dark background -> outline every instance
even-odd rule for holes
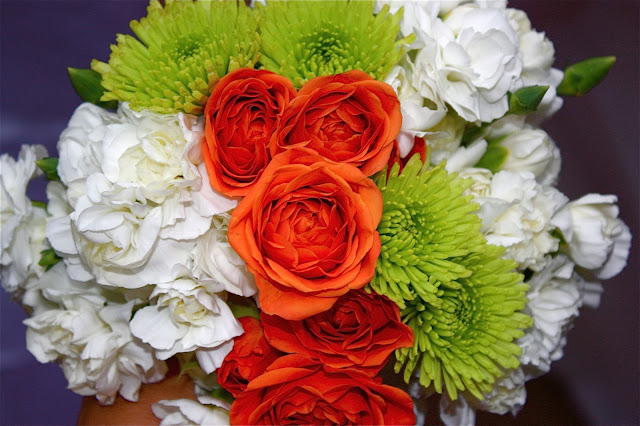
[[[600,308],[594,311],[585,309],[570,333],[564,359],[554,363],[547,381],[557,384],[549,392],[563,393],[544,397],[578,407],[581,418],[590,424],[638,424],[638,318],[638,242],[640,238],[638,218],[639,110],[639,23],[640,3],[636,1],[525,1],[511,1],[510,6],[526,10],[537,31],[545,31],[556,47],[556,66],[560,68],[591,56],[614,55],[619,59],[604,83],[583,98],[566,100],[563,109],[543,125],[561,149],[563,162],[559,189],[573,199],[590,192],[618,194],[622,218],[631,228],[634,238],[629,264],[622,274],[604,283],[605,291]],[[66,67],[88,67],[91,58],[106,60],[117,32],[129,32],[128,21],[145,15],[146,1],[32,1],[0,0],[1,25],[0,150],[16,156],[21,144],[45,144],[53,156],[58,136],[80,101],[68,83]],[[75,424],[81,398],[66,389],[66,382],[59,368],[54,364],[40,365],[25,348],[24,312],[0,290],[1,307],[0,364],[0,424]],[[34,199],[44,199],[42,186],[32,193]]]

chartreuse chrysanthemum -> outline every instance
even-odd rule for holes
[[[470,252],[480,250],[486,243],[480,231],[481,221],[474,213],[478,206],[470,202],[471,197],[462,195],[471,182],[451,176],[442,166],[422,171],[423,165],[417,156],[409,161],[402,173],[398,175],[398,165],[394,166],[386,183],[384,174],[379,175],[376,183],[383,193],[384,207],[382,219],[378,227],[382,246],[375,275],[370,285],[376,292],[386,295],[404,309],[406,301],[419,297],[429,303],[437,303],[439,295],[438,283],[442,281],[448,282],[461,277],[468,277],[472,272],[457,262],[457,258]]]
[[[375,79],[381,80],[399,60],[403,53],[402,45],[408,40],[396,40],[402,10],[393,15],[388,13],[387,5],[377,15],[373,15],[374,1],[314,0],[310,1],[278,1],[268,2],[260,26],[260,30],[263,42],[260,62],[267,69],[288,77],[298,88],[311,78],[318,76],[334,75],[356,69],[365,72]]]
[[[530,325],[532,319],[521,312],[525,307],[527,286],[522,283],[522,275],[514,272],[516,261],[500,258],[504,248],[488,245],[480,230],[481,221],[475,213],[478,207],[463,193],[470,183],[447,172],[442,165],[428,170],[415,155],[399,175],[397,164],[392,170],[387,180],[383,173],[376,179],[384,200],[383,218],[378,229],[382,245],[375,276],[370,285],[376,292],[388,296],[400,306],[403,321],[414,329],[415,339],[413,348],[396,350],[396,373],[404,367],[404,378],[408,383],[415,370],[419,369],[420,383],[441,393],[446,390],[451,399],[457,399],[459,391],[466,391],[479,399],[490,390],[497,377],[502,376],[504,369],[517,368],[521,350],[513,341],[523,335],[523,330]]]
[[[181,1],[167,0],[164,7],[156,0],[151,0],[144,18],[130,23],[131,28],[139,40],[130,35],[117,34],[117,44],[111,46],[112,50],[108,63],[93,60],[91,67],[102,75],[102,84],[105,89],[102,101],[116,100],[129,102],[134,110],[147,109],[162,113],[186,112],[192,114],[201,114],[212,88],[220,78],[236,68],[254,66],[258,59],[259,51],[258,19],[256,14],[242,2],[230,1]]]

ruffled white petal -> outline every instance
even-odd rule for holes
[[[160,426],[185,425],[229,425],[229,420],[228,411],[215,406],[201,404],[200,402],[188,399],[180,399],[178,400],[162,400],[152,405],[152,409],[155,416],[162,420]]]
[[[607,279],[617,275],[626,265],[631,243],[631,234],[628,227],[618,216],[617,197],[613,195],[588,194],[578,199],[570,202],[553,217],[552,223],[560,229],[568,245],[568,254],[580,267],[593,271],[598,278]]]

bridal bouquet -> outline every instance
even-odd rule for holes
[[[591,58],[562,70],[553,68],[554,48],[544,34],[535,30],[524,12],[509,8],[504,1],[271,1],[253,4],[231,1],[150,1],[147,16],[130,23],[135,36],[118,34],[107,62],[93,60],[90,69],[69,69],[72,85],[83,99],[58,140],[58,156],[50,156],[42,146],[23,146],[18,159],[1,156],[2,236],[0,250],[2,285],[27,311],[27,347],[40,362],[58,362],[73,391],[111,405],[117,395],[136,402],[142,384],[164,380],[167,360],[173,356],[193,379],[198,400],[160,400],[152,409],[164,424],[413,424],[425,422],[425,400],[436,398],[445,424],[472,424],[476,410],[516,414],[526,401],[525,383],[549,371],[552,362],[562,357],[568,329],[583,306],[597,307],[602,289],[599,281],[615,276],[625,266],[632,235],[619,218],[615,195],[588,194],[572,201],[554,187],[560,171],[560,150],[538,124],[562,107],[562,96],[584,95],[606,75],[615,58]],[[48,180],[47,204],[27,199],[28,181],[42,175]]]

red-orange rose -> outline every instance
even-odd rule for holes
[[[260,376],[250,382],[246,389],[231,406],[229,422],[233,425],[337,424],[342,425],[414,425],[416,421],[412,401],[408,394],[397,388],[381,384],[381,380],[372,378],[360,370],[348,368],[344,369],[333,369],[302,355],[288,355],[277,360]]]
[[[327,161],[312,150],[301,148],[292,148],[274,157],[260,179],[232,213],[228,231],[229,243],[247,264],[247,268],[256,276],[261,310],[293,320],[299,320],[329,309],[338,298],[349,290],[364,287],[373,277],[380,250],[380,239],[376,229],[381,219],[382,211],[382,196],[376,185],[354,166]]]
[[[238,319],[244,329],[244,333],[234,339],[234,345],[232,350],[225,358],[222,364],[216,371],[219,384],[236,398],[246,387],[248,382],[263,373],[270,364],[283,354],[271,346],[265,338],[262,325],[258,319],[251,317],[242,317]]]
[[[301,321],[291,321],[262,313],[261,317],[266,338],[275,347],[285,352],[305,354],[329,366],[337,368],[352,367],[360,369],[373,376],[385,365],[391,353],[397,348],[413,346],[413,332],[410,327],[402,323],[397,305],[384,296],[369,294],[362,290],[354,290],[340,297],[330,310],[320,313]]]
[[[285,109],[277,131],[272,138],[270,148],[273,156],[291,146],[305,146],[314,150],[326,158],[338,162],[347,162],[361,169],[364,174],[369,176],[381,170],[387,165],[393,142],[399,133],[402,121],[399,101],[392,87],[385,83],[373,79],[363,72],[356,70],[332,76],[314,78],[301,88],[297,95]]]
[[[229,73],[217,83],[205,107],[205,142],[202,150],[212,187],[227,196],[244,196],[272,158],[268,148],[269,140],[276,128],[280,116],[286,106],[296,93],[292,83],[284,77],[268,71],[242,68]]]

